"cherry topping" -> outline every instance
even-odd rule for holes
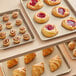
[[[64,15],[65,11],[65,9],[63,8],[59,8],[58,10],[58,14],[59,13],[62,15]]]
[[[49,25],[44,26],[49,30],[53,30],[54,28],[54,26],[53,26],[49,24]]]
[[[45,13],[38,13],[38,15],[37,16],[41,18],[44,18],[46,16]]]
[[[31,0],[30,5],[35,6],[35,4],[39,1],[37,0]]]
[[[57,1],[55,0],[50,0],[53,1]]]

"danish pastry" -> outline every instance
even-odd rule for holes
[[[52,37],[58,34],[58,31],[55,25],[48,24],[44,26],[43,26],[41,30],[42,34],[46,37]]]
[[[8,60],[7,63],[7,67],[10,68],[11,68],[17,65],[18,63],[18,58],[13,58],[15,59]]]
[[[69,9],[59,6],[57,6],[53,8],[52,11],[52,15],[56,16],[57,17],[61,17],[62,18],[67,16],[71,13],[69,13]]]
[[[44,57],[49,55],[53,53],[54,49],[54,47],[52,45],[51,47],[44,49],[43,50],[43,55]]]
[[[51,6],[57,5],[61,3],[61,0],[44,0],[45,3]]]
[[[50,60],[49,62],[50,66],[50,70],[53,72],[60,68],[61,64],[62,64],[62,60],[61,60],[60,56],[57,55],[51,59]]]
[[[11,22],[7,22],[6,24],[6,28],[9,29],[13,28],[12,27],[12,23]]]
[[[42,0],[32,0],[27,3],[27,7],[32,10],[37,10],[42,8],[43,7],[43,3]]]
[[[76,58],[76,49],[74,49],[73,52],[73,56],[75,56]]]
[[[16,35],[16,31],[13,29],[11,29],[10,32],[10,36],[13,37]]]
[[[46,13],[42,11],[37,12],[34,16],[34,19],[36,22],[41,24],[42,23],[46,23],[49,19],[49,15]]]
[[[3,21],[5,22],[9,20],[9,18],[8,14],[4,14],[3,17]]]
[[[23,39],[25,40],[29,40],[30,38],[29,34],[23,34]]]
[[[13,12],[12,14],[12,18],[15,18],[13,19],[17,18],[19,13],[17,12]]]
[[[5,39],[6,37],[6,33],[4,32],[0,32],[0,39]]]
[[[22,68],[18,68],[13,71],[13,76],[26,76],[26,70],[23,66]]]
[[[71,17],[64,19],[62,22],[62,26],[67,29],[70,30],[75,30],[76,28],[76,19],[72,17]]]
[[[33,64],[32,71],[32,76],[41,76],[44,72],[44,63],[39,63],[34,65]]]
[[[36,56],[36,54],[34,53],[29,53],[31,54],[26,54],[24,57],[24,62],[27,64],[34,60]]]
[[[2,24],[0,24],[0,32],[2,29]]]
[[[21,19],[17,19],[16,21],[16,25],[19,26],[22,24],[22,20]]]

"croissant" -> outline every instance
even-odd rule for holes
[[[61,60],[60,56],[56,55],[55,57],[51,58],[49,62],[50,64],[50,70],[53,72],[57,70],[61,65],[62,64],[62,60]]]

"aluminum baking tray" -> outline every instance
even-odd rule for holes
[[[36,11],[33,11],[27,8],[26,5],[29,0],[21,0],[21,4],[23,7],[29,19],[29,18],[32,24],[32,23],[41,40],[49,40],[50,39],[58,38],[59,37],[65,36],[76,32],[76,30],[70,31],[63,28],[61,25],[62,20],[66,18],[58,18],[53,16],[51,13],[53,7],[55,7],[55,6],[49,6],[44,3],[44,7],[39,10]],[[58,33],[59,34],[53,37],[47,38],[47,37],[43,36],[41,32],[41,28],[43,27],[43,25],[45,25],[45,24],[49,24],[50,22],[51,24],[55,24],[58,30],[60,32]],[[33,19],[33,17],[36,12],[38,12],[38,11],[47,11],[47,13],[50,15],[50,20],[47,23],[44,23],[44,24],[39,24],[35,22]],[[69,7],[70,5],[68,4],[67,0],[62,0],[61,4],[57,5],[57,6],[62,6],[68,8],[70,10],[70,15],[68,17],[72,16],[72,17],[76,17],[75,15],[75,12],[71,10],[73,8]],[[43,0],[42,0],[43,1]],[[71,8],[71,9],[70,8]],[[49,10],[48,10],[49,9]],[[67,17],[66,17],[67,18]]]
[[[32,32],[28,26],[28,25],[24,16],[20,10],[21,9],[13,9],[15,10],[11,10],[6,12],[0,13],[0,22],[3,26],[3,30],[0,32],[6,32],[7,38],[11,39],[10,40],[10,46],[6,47],[5,48],[2,44],[2,40],[0,38],[0,49],[5,49],[17,46],[23,44],[30,42],[32,42],[34,40],[34,36]],[[10,21],[11,21],[13,25],[13,29],[15,29],[17,34],[17,36],[23,37],[22,36],[19,32],[19,26],[18,28],[15,24],[15,20],[18,19],[22,19],[23,22],[21,26],[23,26],[27,29],[26,34],[27,32],[30,36],[30,40],[26,41],[24,41],[21,37],[21,42],[18,44],[14,44],[12,40],[13,37],[10,37],[9,34],[10,30],[8,29],[6,29],[5,24],[5,22],[3,22],[2,17],[4,14],[8,14],[10,18],[9,22]],[[12,12],[14,12],[15,11],[19,12],[19,14],[18,18],[14,19],[13,20],[11,16]]]
[[[27,64],[25,64],[24,61],[23,56],[21,57],[19,57],[19,64],[11,69],[8,69],[7,66],[6,62],[4,62],[2,63],[3,71],[5,72],[5,76],[12,76],[12,71],[17,68],[20,67],[26,67],[27,72],[26,70],[27,74],[26,72],[27,76],[31,76],[33,74],[31,73],[32,65],[33,65],[40,62],[44,62],[45,67],[45,71],[43,75],[41,76],[50,76],[48,75],[53,76],[62,76],[62,75],[71,71],[70,67],[65,57],[61,51],[60,48],[55,46],[54,48],[54,52],[50,55],[46,57],[43,57],[42,54],[42,50],[41,50],[37,52],[36,53],[37,57],[36,55],[35,61],[34,59],[31,63]],[[60,68],[56,71],[55,72],[51,72],[49,66],[49,59],[55,56],[55,55],[59,55],[62,59],[62,64]]]

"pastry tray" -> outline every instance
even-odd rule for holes
[[[21,11],[19,10],[21,9],[13,9],[15,10],[11,10],[3,13],[0,13],[0,22],[3,26],[3,30],[0,32],[6,32],[7,38],[11,39],[10,40],[10,46],[6,47],[3,46],[1,38],[0,41],[0,49],[5,49],[17,46],[23,44],[30,42],[32,42],[34,40],[34,36],[32,32],[28,26],[28,25],[25,18],[24,17]],[[7,22],[3,22],[2,17],[4,14],[8,14],[10,18],[9,22],[10,21],[11,21],[13,25],[13,29],[18,30],[16,31],[17,35],[18,36],[22,37],[22,34],[18,34],[20,33],[18,31],[20,26],[17,27],[15,24],[15,20],[18,19],[22,19],[23,22],[21,26],[24,26],[25,27],[27,31],[25,32],[28,33],[30,36],[30,40],[26,41],[22,40],[22,39],[21,37],[21,42],[18,44],[14,44],[12,40],[13,37],[10,37],[9,34],[10,30],[8,29],[6,29],[5,24]],[[11,18],[12,11],[13,13],[15,11],[19,12],[19,14],[18,18],[14,19]]]
[[[68,17],[73,16],[71,17],[76,17],[75,14],[76,13],[69,8],[72,8],[68,6],[70,6],[67,1],[68,0],[62,0],[61,4],[55,6],[62,6],[68,8],[70,11],[70,15],[64,18],[60,18],[54,17],[51,13],[53,7],[56,7],[54,6],[49,6],[44,3],[44,7],[39,10],[35,11],[33,11],[29,9],[28,9],[26,5],[29,0],[21,0],[21,4],[25,11],[27,15],[35,29],[39,36],[41,40],[47,40],[56,38],[68,35],[76,32],[76,30],[71,31],[64,29],[61,25],[62,20]],[[59,32],[58,35],[57,35],[53,37],[48,38],[42,35],[41,30],[41,28],[45,25],[50,23],[53,24],[55,24]],[[33,19],[35,13],[39,11],[45,11],[46,12],[47,10],[47,14],[51,15],[50,16],[50,19],[47,23],[41,24],[36,23]],[[43,1],[44,0],[42,0],[42,1]]]
[[[46,57],[43,57],[42,54],[42,50],[37,52],[36,53],[36,57],[31,63],[27,64],[24,63],[23,55],[22,57],[19,57],[19,61],[18,65],[10,69],[7,68],[7,66],[6,61],[2,63],[2,67],[4,72],[5,72],[5,76],[12,76],[12,71],[17,68],[20,67],[26,67],[27,72],[26,70],[27,74],[27,76],[31,76],[32,72],[31,74],[32,66],[33,65],[40,62],[44,62],[45,70],[43,75],[41,76],[50,76],[48,75],[53,76],[59,75],[57,76],[62,75],[71,71],[70,67],[67,61],[67,60],[59,48],[60,47],[56,47],[55,45],[54,49],[54,52],[50,55]],[[55,56],[55,55],[59,55],[62,59],[62,64],[60,68],[56,71],[55,72],[51,72],[49,66],[49,59]]]

